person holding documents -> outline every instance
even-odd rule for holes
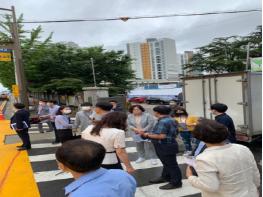
[[[30,126],[29,119],[30,113],[25,109],[25,105],[21,103],[16,103],[13,105],[15,113],[14,114],[11,118],[11,128],[16,131],[16,132],[21,139],[23,143],[22,146],[18,146],[17,149],[19,151],[24,150],[31,149],[31,146],[30,137],[28,133],[28,129]]]

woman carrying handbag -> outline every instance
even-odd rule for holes
[[[58,135],[59,138],[61,143],[63,143],[69,140],[72,140],[78,138],[78,137],[73,135],[72,132],[72,124],[70,123],[70,119],[69,114],[71,113],[71,109],[69,107],[65,106],[61,106],[58,110],[58,111],[56,115],[55,121],[55,125],[57,129]]]

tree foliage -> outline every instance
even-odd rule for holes
[[[245,70],[247,51],[247,46],[249,42],[250,48],[250,57],[262,57],[262,27],[258,26],[255,32],[252,32],[250,35],[241,37],[242,36],[232,36],[224,38],[215,38],[210,44],[197,48],[197,52],[193,56],[192,61],[188,64],[184,65],[184,71],[189,72],[196,71],[201,72],[205,71],[211,73],[232,72],[239,71],[243,71]]]
[[[66,44],[60,43],[54,43],[51,41],[52,33],[43,41],[40,36],[42,32],[41,25],[30,31],[24,31],[22,25],[19,25],[20,38],[22,50],[22,54],[28,86],[30,90],[39,91],[54,92],[70,94],[80,91],[85,86],[94,86],[93,81],[92,68],[90,58],[93,58],[95,71],[96,81],[98,85],[109,86],[112,94],[124,93],[130,86],[126,79],[131,79],[134,77],[133,73],[130,69],[131,59],[121,51],[107,51],[100,46],[95,47],[83,48],[70,47]],[[0,82],[6,87],[10,88],[15,81],[14,74],[14,67],[12,63],[0,62]],[[0,40],[8,40],[10,35],[0,29]],[[0,22],[1,26],[8,30],[10,19],[7,15],[5,22]],[[20,22],[24,19],[21,15],[18,20]]]

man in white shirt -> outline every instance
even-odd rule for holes
[[[57,130],[55,124],[55,120],[56,114],[58,111],[59,107],[60,106],[56,105],[56,101],[52,100],[49,100],[47,103],[47,105],[49,109],[49,113],[51,124],[54,130],[55,136],[55,142],[54,140],[53,144],[61,142],[59,140],[59,138],[57,132]]]

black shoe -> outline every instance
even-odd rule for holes
[[[159,178],[152,179],[149,181],[150,183],[155,184],[164,183],[169,181],[166,180],[162,177],[157,177]]]
[[[53,141],[52,144],[59,144],[61,142],[57,141]]]
[[[159,189],[164,190],[168,190],[181,188],[182,186],[182,182],[181,184],[173,185],[170,183],[167,184],[159,187]]]
[[[17,147],[17,150],[19,151],[28,150],[32,148],[30,147]]]
[[[44,131],[40,131],[40,133],[44,133]]]

